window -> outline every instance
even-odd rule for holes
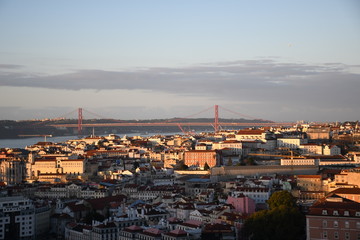
[[[356,224],[356,228],[359,229],[360,229],[360,222],[357,222]]]
[[[344,216],[349,216],[349,211],[344,211]]]
[[[339,235],[338,232],[334,232],[334,239],[339,239]]]
[[[327,210],[322,210],[322,215],[327,215]]]
[[[345,232],[345,238],[346,240],[350,239],[350,235],[349,232]]]
[[[345,221],[345,228],[349,228],[349,221]]]
[[[327,239],[327,231],[323,231],[323,238]]]
[[[339,215],[338,211],[336,210],[335,210],[333,211],[333,215],[337,215],[335,216]]]
[[[338,227],[338,221],[334,221],[334,227]]]
[[[322,224],[325,229],[327,226],[327,220],[323,220],[323,223]]]

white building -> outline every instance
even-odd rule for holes
[[[341,150],[338,146],[334,145],[325,145],[323,148],[323,155],[341,155]]]
[[[277,147],[280,148],[284,148],[295,149],[300,148],[300,145],[308,143],[308,139],[304,138],[278,138],[277,141]]]
[[[301,165],[304,166],[313,166],[318,165],[319,161],[315,159],[311,158],[307,159],[308,158],[295,158],[293,159],[281,159],[280,161],[280,165],[291,166],[297,166]]]
[[[323,149],[322,145],[315,144],[311,143],[306,143],[308,144],[301,144],[299,147],[302,153],[302,154],[317,155],[322,155],[322,151]]]
[[[226,141],[222,141],[217,143],[213,143],[212,148],[212,150],[215,150],[228,149],[233,153],[231,154],[240,155],[242,154],[242,145],[243,145],[240,141],[232,140],[228,140]]]
[[[35,235],[35,210],[34,206],[30,200],[19,196],[13,197],[4,197],[0,198],[0,239],[32,239]]]
[[[270,189],[268,188],[263,188],[255,187],[251,188],[243,187],[239,187],[232,193],[235,195],[240,195],[242,194],[254,200],[256,204],[263,203],[261,204],[266,203],[266,202],[269,198],[271,194]]]

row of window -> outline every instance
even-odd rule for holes
[[[340,232],[334,232],[333,236],[335,240],[336,239],[340,239],[340,236],[341,238],[341,239],[350,240],[350,234],[349,232],[345,232],[344,237],[343,239],[342,236],[341,237],[339,233]],[[322,236],[324,239],[328,239],[330,237],[327,232],[328,231],[323,231]],[[357,233],[357,239],[360,240],[360,233]]]
[[[339,214],[340,213],[336,210],[334,210],[333,213],[334,216],[338,216]],[[328,211],[326,210],[322,210],[322,215],[328,215]],[[344,211],[344,216],[349,216],[349,211]],[[357,211],[355,214],[355,216],[360,217],[360,212]]]
[[[324,228],[331,227],[328,223],[328,221],[327,220],[323,220],[323,223],[322,224]],[[349,221],[345,221],[344,224],[345,228],[350,228],[350,224]],[[339,222],[337,221],[333,221],[333,225],[331,226],[335,227],[339,227]],[[359,229],[360,229],[360,222],[358,222],[360,221],[356,222],[356,228]]]

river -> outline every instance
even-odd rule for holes
[[[6,139],[0,139],[0,148],[24,148],[31,145],[35,144],[39,142],[44,142],[45,138],[43,137],[32,137],[30,138]],[[133,133],[121,134],[117,134],[118,136],[123,137],[124,135],[129,136],[134,136],[139,135],[143,137],[144,137],[162,134],[160,135],[168,135],[183,134],[178,132],[162,133],[135,133],[131,132]],[[53,137],[47,137],[45,141],[58,143],[60,142],[64,142],[71,139],[77,139],[80,137],[76,136],[57,136]],[[109,136],[107,135],[101,135],[104,136]]]

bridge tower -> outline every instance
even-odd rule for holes
[[[214,105],[215,116],[214,119],[214,129],[215,133],[219,131],[219,118],[218,105]]]
[[[82,129],[82,123],[83,117],[82,110],[83,110],[82,108],[78,108],[78,135],[81,135]]]

